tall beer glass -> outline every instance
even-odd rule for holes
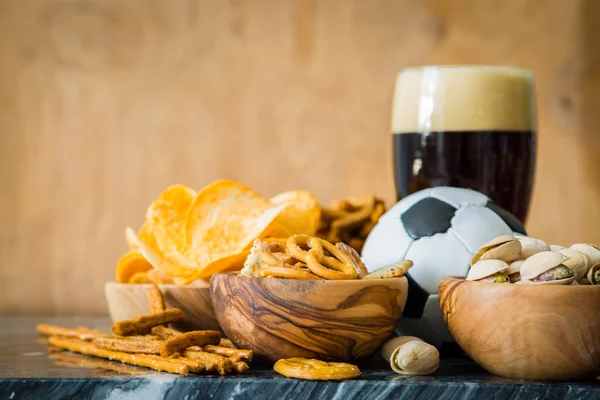
[[[392,117],[393,148],[395,180],[398,199],[425,188],[437,186],[448,186],[469,188],[483,193],[524,222],[528,212],[534,177],[536,150],[536,115],[532,73],[527,70],[506,67],[464,66],[406,68],[397,77]]]

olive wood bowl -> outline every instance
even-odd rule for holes
[[[537,380],[571,380],[590,379],[600,375],[600,287],[596,286],[500,284],[470,281],[454,278],[444,278],[439,285],[439,296],[442,313],[450,332],[460,346],[468,355],[489,372],[507,377]]]
[[[405,277],[382,280],[346,280],[340,281],[318,280],[301,280],[247,277],[234,273],[215,274],[210,281],[211,298],[220,324],[227,337],[238,347],[251,349],[259,361],[272,362],[282,358],[299,357],[349,361],[366,358],[373,354],[392,333],[402,313],[407,297],[408,283]]]
[[[187,319],[170,325],[183,331],[194,330],[220,330],[210,299],[208,284],[180,285],[167,284],[158,286],[163,294],[166,308],[180,308],[185,314]],[[111,319],[113,322],[127,320],[150,313],[146,292],[153,285],[147,284],[132,284],[112,282],[106,282],[105,287],[105,294]]]

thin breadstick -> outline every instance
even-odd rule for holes
[[[100,348],[115,351],[131,353],[156,354],[160,354],[159,347],[162,342],[160,341],[135,339],[131,339],[128,337],[110,337],[106,338],[96,338],[91,343]]]
[[[241,373],[249,369],[249,367],[247,363],[243,361],[235,361],[237,362],[232,362],[232,370],[238,373]]]
[[[219,344],[221,336],[219,331],[205,330],[203,331],[193,331],[180,334],[162,342],[159,349],[161,355],[165,357],[177,352],[181,352],[191,346],[201,346],[209,344]]]
[[[164,340],[169,339],[181,333],[181,332],[178,331],[164,326],[156,326],[151,329],[151,334],[156,335],[159,339]]]
[[[233,366],[231,360],[225,357],[215,354],[204,352],[202,351],[186,350],[182,353],[184,357],[202,362],[206,367],[206,372],[217,372],[221,375],[225,375],[231,372]]]
[[[165,311],[165,305],[163,296],[160,290],[157,285],[153,284],[150,288],[148,288],[146,292],[148,301],[150,308],[151,313],[153,314]]]
[[[385,279],[402,277],[412,266],[413,262],[409,260],[402,260],[400,261],[380,268],[373,271],[367,275],[361,279]]]
[[[162,359],[157,359],[151,356],[113,351],[99,348],[92,344],[78,339],[68,338],[64,338],[52,335],[49,339],[49,344],[59,348],[74,352],[125,363],[150,368],[159,371],[164,371],[188,376],[189,370],[188,366],[182,363],[173,362]]]
[[[222,338],[219,344],[219,346],[225,347],[236,348],[236,347],[230,340],[226,338]]]
[[[115,362],[104,359],[66,352],[59,348],[58,351],[48,355],[49,359],[53,360],[56,365],[61,366],[92,369],[111,370],[123,374],[135,375],[148,374],[147,370],[141,367]]]
[[[172,308],[159,313],[141,316],[132,320],[119,321],[112,325],[112,329],[115,334],[123,336],[138,335],[143,335],[149,333],[154,326],[162,325],[180,320],[185,319],[185,314],[180,309]]]
[[[48,324],[38,324],[36,327],[36,331],[44,335],[51,336],[60,336],[64,337],[77,338],[81,340],[90,341],[95,338],[104,337],[108,337],[112,336],[112,334],[104,332],[97,330],[90,329],[83,327],[79,327],[76,329],[72,329],[54,325]]]
[[[201,362],[197,360],[193,360],[188,358],[178,357],[177,358],[171,357],[163,357],[155,355],[146,356],[152,358],[158,361],[165,361],[173,363],[178,363],[183,364],[187,366],[190,372],[201,373],[205,371],[206,369],[205,365]]]
[[[188,350],[204,351],[210,353],[217,354],[225,357],[234,358],[238,360],[244,360],[251,361],[253,356],[253,351],[244,349],[236,349],[227,347],[211,345],[207,345],[199,347],[197,346],[189,347]]]

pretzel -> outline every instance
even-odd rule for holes
[[[205,330],[203,331],[194,331],[182,333],[164,341],[161,343],[159,348],[161,356],[165,357],[175,353],[179,353],[191,346],[200,346],[210,344],[219,344],[221,336],[218,331],[210,330]]]
[[[103,349],[122,352],[132,353],[155,354],[160,354],[159,347],[161,343],[160,341],[152,340],[131,339],[130,337],[112,337],[93,339],[92,344]]]
[[[276,362],[274,366],[275,371],[289,378],[294,378],[312,380],[340,380],[353,378],[360,375],[360,371],[358,367],[354,365],[345,363],[329,362],[314,359],[296,358],[291,358],[287,359],[281,359]]]
[[[202,351],[227,357],[233,360],[238,361],[242,360],[251,361],[253,357],[253,351],[244,349],[236,349],[228,347],[213,345],[206,345],[204,346],[193,346],[188,348],[187,350],[196,351]]]
[[[141,335],[149,333],[152,327],[180,320],[185,319],[185,314],[180,309],[172,308],[159,313],[149,315],[141,316],[132,320],[119,321],[112,325],[112,329],[115,334],[123,336],[137,335]]]
[[[362,278],[364,279],[381,279],[396,278],[401,277],[413,266],[413,262],[409,260],[403,260],[380,268],[375,270],[367,275]]]
[[[221,340],[219,344],[219,346],[232,348],[236,348],[236,347],[229,339],[225,338],[221,338]]]
[[[297,235],[290,236],[286,244],[287,246],[286,252],[291,256],[305,263],[311,272],[323,278],[331,280],[356,279],[358,274],[355,264],[348,254],[326,241],[315,237],[311,237],[307,235]],[[310,248],[308,251],[302,249],[301,246]],[[331,256],[325,255],[326,250]]]
[[[358,275],[361,278],[368,274],[368,270],[366,267],[357,251],[352,247],[342,242],[338,242],[335,246],[336,247],[347,254],[354,265]]]
[[[59,336],[66,337],[75,338],[86,341],[90,341],[96,338],[113,336],[111,334],[107,333],[97,330],[90,329],[83,327],[79,327],[76,329],[71,329],[49,324],[38,324],[36,327],[36,331],[41,334],[49,336]]]
[[[64,338],[52,335],[49,339],[49,344],[56,347],[73,352],[84,354],[106,359],[123,362],[123,363],[145,367],[160,371],[164,371],[188,376],[189,370],[188,366],[182,363],[173,361],[168,361],[163,358],[157,358],[153,356],[138,354],[133,354],[108,350],[99,348],[88,342],[72,338]]]
[[[171,328],[170,328],[160,325],[161,326],[156,326],[151,329],[151,333],[159,338],[159,339],[164,340],[171,338],[181,333],[181,332],[175,330]]]
[[[232,361],[232,370],[238,373],[240,373],[244,372],[249,369],[249,367],[247,363],[243,361]]]
[[[231,372],[233,365],[232,361],[228,358],[219,355],[197,350],[188,350],[183,351],[183,356],[190,359],[199,361],[203,363],[206,367],[206,372],[217,372],[221,375],[225,375]]]
[[[165,311],[165,305],[163,296],[160,290],[156,284],[154,284],[149,288],[148,288],[146,292],[148,301],[150,308],[151,313],[153,314]]]
[[[268,266],[262,268],[258,270],[257,275],[258,277],[265,278],[271,277],[280,278],[294,279],[301,280],[322,280],[323,278],[308,271],[293,267],[288,267]]]

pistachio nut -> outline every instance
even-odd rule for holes
[[[596,264],[600,263],[600,247],[592,244],[582,243],[575,243],[570,248],[578,251],[584,254],[588,257],[589,265],[590,267]]]
[[[501,260],[507,263],[518,259],[521,251],[521,243],[517,238],[505,235],[504,236],[500,236],[493,239],[478,249],[471,259],[470,264],[472,266],[480,260]]]
[[[587,280],[593,285],[600,285],[600,263],[593,265],[589,270],[587,276]]]
[[[576,250],[570,249],[562,249],[557,252],[568,257],[568,260],[564,261],[562,264],[570,268],[576,275],[576,280],[578,281],[585,277],[588,270],[589,261],[587,257],[582,253]]]
[[[439,365],[439,351],[433,346],[416,337],[408,336],[402,336],[391,339],[382,346],[381,353],[384,358],[389,361],[392,370],[400,374],[407,375],[423,375],[430,374],[436,371]]]
[[[556,251],[554,252],[561,250],[561,249],[565,249],[565,247],[563,246],[553,244],[549,246],[551,251]]]
[[[480,260],[471,267],[465,280],[475,281],[473,280],[496,283],[511,283],[505,271],[509,268],[508,264],[501,260],[493,259],[491,260]]]
[[[521,245],[521,252],[519,258],[524,260],[533,255],[540,252],[545,251],[550,251],[550,247],[545,241],[538,239],[527,237],[517,237]]]
[[[529,281],[534,284],[559,285],[566,285],[572,283],[575,279],[575,273],[568,267],[562,264],[570,258],[560,253],[549,251],[545,251],[536,254],[525,260],[521,267],[520,271],[522,279]]]
[[[512,284],[513,283],[521,281],[521,277],[520,272],[521,267],[524,262],[524,260],[517,260],[510,263],[508,268],[505,272],[508,276]]]

